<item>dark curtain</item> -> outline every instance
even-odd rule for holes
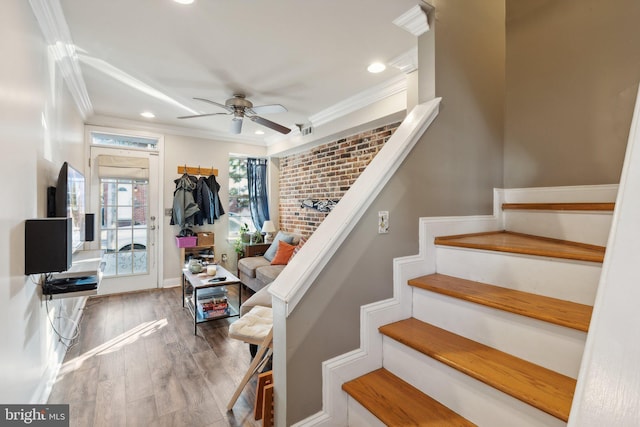
[[[267,194],[267,159],[247,158],[247,169],[249,202],[250,210],[253,222],[257,230],[261,230],[265,221],[270,219]]]

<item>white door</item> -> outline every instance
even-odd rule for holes
[[[104,274],[99,293],[106,294],[139,290],[159,287],[158,257],[159,227],[158,188],[159,182],[158,154],[152,152],[92,146],[90,150],[91,162],[91,211],[96,213],[96,238],[91,248],[103,250]],[[148,158],[148,177],[130,176],[125,172],[122,176],[104,175],[105,168],[100,169],[98,156],[115,156],[119,159]]]

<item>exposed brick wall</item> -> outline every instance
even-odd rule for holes
[[[308,151],[288,156],[280,159],[280,174],[279,178],[280,194],[279,213],[281,230],[297,233],[306,236],[311,235],[328,214],[307,208],[301,207],[301,201],[307,199],[332,199],[339,200],[355,181],[401,123],[394,123],[312,148]]]

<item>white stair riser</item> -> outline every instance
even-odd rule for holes
[[[495,309],[420,289],[414,289],[413,317],[465,337],[577,379],[586,337],[586,333],[542,321]]]
[[[601,271],[601,264],[597,263],[567,260],[460,248],[440,246],[437,250],[437,272],[443,274],[480,282],[590,305],[594,302]]]
[[[348,413],[349,427],[385,427],[386,425],[382,422],[369,411],[353,398],[349,397],[348,400]]]
[[[555,427],[566,426],[564,422],[491,387],[389,338],[385,336],[383,348],[384,367],[394,374],[479,426],[494,427]]]
[[[504,214],[504,228],[509,231],[535,235],[602,246],[606,246],[612,219],[612,212],[574,212],[506,210]]]
[[[619,186],[618,184],[605,184],[603,185],[569,186],[551,187],[539,187],[521,188],[495,189],[495,199],[500,203],[586,203],[615,202]]]

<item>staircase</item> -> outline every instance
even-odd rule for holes
[[[400,307],[390,316],[390,305],[364,308],[363,328],[375,329],[362,334],[372,336],[366,356],[351,355],[350,374],[366,365],[371,369],[340,385],[348,396],[346,412],[349,426],[519,426],[565,426],[568,420],[590,320],[611,221],[616,190],[612,185],[574,188],[497,190],[494,217],[449,218],[426,220],[422,268],[416,267],[416,259],[394,264],[394,277],[401,277],[403,289],[395,288],[395,300]],[[376,334],[381,337],[381,345],[376,345]],[[427,274],[410,275],[423,269]],[[370,355],[380,351],[381,359]],[[339,376],[349,378],[343,371]]]

